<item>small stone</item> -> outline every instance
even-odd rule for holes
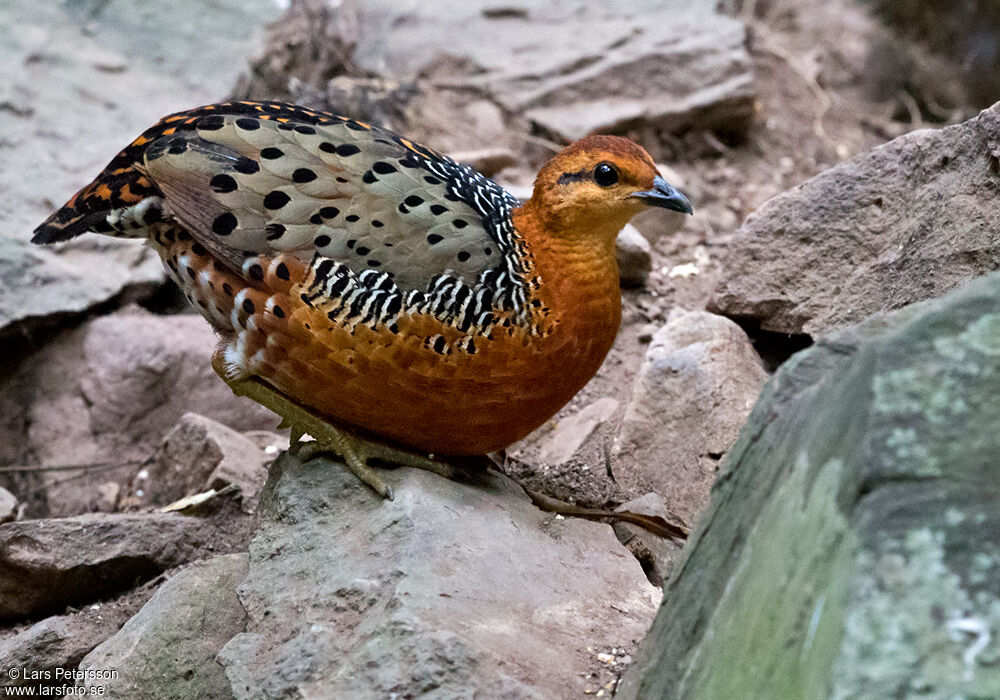
[[[200,492],[213,489],[217,491],[231,484],[240,488],[245,505],[252,508],[266,479],[266,462],[270,459],[255,441],[218,422],[197,414],[186,413],[165,438],[151,461],[140,473],[145,473],[145,478],[136,477],[133,481],[134,494],[142,504],[163,506]],[[140,486],[144,494],[140,497],[138,493]]]
[[[656,332],[659,330],[659,326],[653,323],[647,323],[640,327],[637,334],[637,341],[642,344],[647,344],[651,342]]]
[[[475,99],[462,106],[462,111],[474,133],[482,135],[482,143],[491,143],[495,140],[501,138],[510,127],[509,120],[498,105],[488,99]]]
[[[631,224],[628,224],[620,231],[616,240],[616,250],[620,279],[623,286],[630,287],[641,287],[646,285],[652,266],[652,250],[649,241]]]
[[[665,497],[671,509],[690,526],[708,503],[708,493],[721,458],[734,441],[754,402],[767,375],[745,332],[729,319],[705,312],[674,309],[664,326],[654,336],[635,381],[614,451],[614,469],[617,480],[631,495],[653,491]]]
[[[688,278],[699,274],[699,269],[697,265],[693,263],[684,263],[675,266],[669,269],[667,275],[671,278]]]
[[[46,466],[104,463],[113,469],[49,472],[40,474],[45,496],[27,512],[29,517],[68,516],[99,510],[106,501],[102,486],[111,480],[125,486],[163,440],[164,433],[189,411],[244,429],[275,427],[276,416],[247,398],[236,397],[211,368],[211,356],[217,340],[209,324],[194,314],[158,316],[134,307],[92,320],[58,336],[19,365],[11,376],[0,380],[0,410],[11,411],[17,405],[24,420],[4,432],[0,455],[8,463],[32,463]]]
[[[121,490],[121,486],[116,482],[105,482],[97,487],[97,512],[111,513],[115,511]]]
[[[638,560],[651,583],[661,588],[681,558],[682,544],[672,539],[659,537],[642,528],[627,522],[613,522],[614,531],[619,540]],[[629,501],[616,508],[616,512],[629,511],[635,513],[662,517],[669,522],[675,522],[676,518],[670,513],[662,496],[656,493],[651,492]]]
[[[18,503],[16,497],[10,492],[0,486],[0,523],[11,522],[17,518],[18,510]]]
[[[246,615],[237,595],[237,588],[247,573],[247,554],[233,554],[215,557],[194,564],[175,575],[162,585],[144,607],[113,636],[89,653],[80,664],[80,670],[118,670],[115,679],[85,679],[83,685],[91,691],[102,687],[110,698],[160,697],[183,698],[233,698],[225,673],[214,658],[231,638],[245,630]]]
[[[587,441],[599,426],[611,418],[618,409],[620,403],[613,398],[605,397],[595,401],[574,414],[558,421],[540,447],[537,456],[539,462],[546,465],[557,465],[568,461]]]

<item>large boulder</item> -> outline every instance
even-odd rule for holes
[[[250,548],[250,570],[238,593],[248,616],[247,631],[231,640],[219,655],[236,698],[337,697],[556,697],[597,691],[615,680],[616,656],[646,631],[660,592],[648,583],[638,563],[617,541],[609,525],[557,518],[537,510],[517,487],[498,474],[471,475],[466,483],[403,467],[383,474],[396,493],[393,501],[380,500],[340,465],[317,459],[303,464],[286,454],[275,463],[260,503],[261,528]]]
[[[1000,628],[1000,507],[1000,401],[1000,274],[973,282],[942,299],[918,304],[834,335],[792,358],[770,381],[735,446],[680,572],[669,584],[653,628],[618,692],[621,698],[945,698],[1000,697],[997,633]]]
[[[1000,268],[1000,174],[1000,102],[966,123],[942,129],[913,132],[824,172],[796,188],[771,199],[748,218],[729,245],[724,275],[708,308],[728,316],[754,319],[765,330],[791,334],[816,334],[862,320],[878,312],[939,296],[968,280]]]

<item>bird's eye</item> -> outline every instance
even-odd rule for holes
[[[594,180],[600,187],[609,187],[615,185],[619,180],[619,173],[616,167],[610,163],[606,162],[601,162],[594,168]]]

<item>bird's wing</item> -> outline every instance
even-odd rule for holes
[[[291,252],[307,262],[317,255],[343,262],[357,274],[372,269],[388,273],[400,288],[426,290],[436,276],[446,274],[472,284],[486,270],[502,268],[509,246],[510,211],[516,200],[484,176],[436,152],[413,143],[389,131],[332,115],[265,103],[262,108],[230,113],[220,108],[189,123],[186,129],[162,130],[143,148],[141,168],[164,197],[167,211],[208,248],[237,268],[242,258]]]

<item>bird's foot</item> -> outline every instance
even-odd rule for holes
[[[234,393],[251,399],[279,415],[283,419],[278,428],[291,428],[291,452],[301,460],[306,461],[319,454],[328,453],[341,457],[349,470],[382,497],[392,500],[394,494],[375,468],[368,465],[368,459],[377,459],[390,465],[420,468],[451,479],[455,473],[455,468],[438,460],[378,442],[333,425],[326,419],[293,401],[257,377],[229,379],[224,372],[224,367],[213,358],[213,366]],[[301,441],[304,434],[312,436],[314,441]]]
[[[319,454],[330,453],[341,457],[350,471],[366,484],[383,497],[392,500],[394,496],[392,489],[382,478],[378,469],[369,466],[368,460],[373,458],[393,466],[405,466],[427,470],[448,478],[454,477],[455,469],[448,464],[411,452],[371,440],[336,427],[320,419],[323,424],[310,427],[305,432],[314,437],[314,441],[299,441],[292,446],[292,453],[303,462]]]

